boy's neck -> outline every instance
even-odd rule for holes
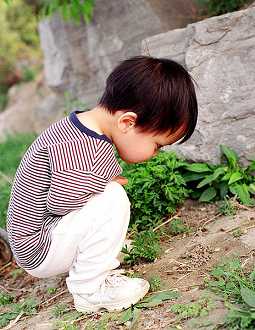
[[[111,131],[112,133],[113,120],[113,116],[108,112],[106,110],[99,106],[96,107],[86,112],[78,113],[77,116],[78,118],[83,125],[101,135],[102,134],[106,135],[110,140],[112,140],[112,136]]]

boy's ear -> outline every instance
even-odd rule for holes
[[[133,112],[126,112],[121,114],[117,121],[117,125],[120,130],[124,133],[128,132],[131,128],[135,126],[137,118],[137,114]]]

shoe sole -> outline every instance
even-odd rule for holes
[[[110,312],[115,311],[121,311],[130,307],[130,306],[135,304],[145,296],[149,290],[150,285],[148,284],[150,283],[146,283],[146,284],[143,288],[143,290],[139,296],[138,297],[134,297],[134,299],[126,301],[126,300],[117,303],[105,304],[104,305],[100,304],[97,305],[89,304],[87,306],[81,305],[78,303],[74,302],[75,309],[80,312],[97,312],[101,310],[101,309],[105,309]]]

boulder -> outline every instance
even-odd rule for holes
[[[182,145],[176,145],[169,148],[176,150],[187,158],[194,161],[219,162],[220,156],[219,144],[224,144],[236,150],[244,163],[251,159],[255,159],[255,141],[254,137],[255,117],[255,37],[255,6],[247,9],[208,19],[189,25],[185,28],[167,32],[144,39],[142,43],[142,53],[157,57],[171,58],[183,64],[196,82],[199,108],[199,115],[197,127],[191,139]]]
[[[122,60],[140,54],[141,41],[145,38],[171,29],[185,26],[194,20],[196,8],[193,2],[184,0],[172,1],[170,5],[168,0],[141,0],[137,1],[131,0],[98,0],[95,4],[93,19],[88,25],[82,23],[80,26],[69,22],[65,22],[57,15],[50,19],[46,19],[39,24],[39,29],[41,44],[44,54],[44,65],[47,84],[54,90],[62,93],[67,91],[73,96],[85,102],[88,108],[94,106],[101,95],[105,85],[105,80],[114,67]]]

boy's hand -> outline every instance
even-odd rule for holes
[[[116,176],[118,177],[114,177],[112,180],[112,181],[116,181],[118,183],[122,185],[124,185],[128,183],[128,179],[122,176]]]

